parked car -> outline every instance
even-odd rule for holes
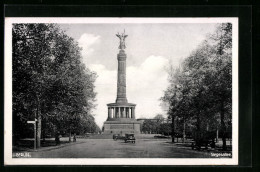
[[[113,136],[113,140],[118,140],[119,139],[124,140],[125,138],[126,137],[119,134],[114,134]]]
[[[134,134],[125,134],[125,143],[130,142],[135,143],[135,139],[136,140],[134,136]]]
[[[160,135],[155,135],[154,138],[170,138],[170,136]]]
[[[195,149],[200,150],[202,146],[203,147],[206,149],[210,148],[208,147],[215,148],[215,133],[210,132],[206,132],[208,133],[200,134],[196,133],[193,140],[191,145],[192,149]]]
[[[113,134],[113,140],[116,140],[118,135],[119,134]]]

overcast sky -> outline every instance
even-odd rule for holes
[[[163,95],[163,91],[167,88],[168,84],[166,67],[170,64],[178,66],[182,60],[186,57],[205,39],[206,35],[213,32],[216,25],[203,23],[204,24],[178,24],[170,23],[158,24],[58,24],[65,30],[67,34],[75,39],[83,49],[82,53],[83,61],[87,67],[96,72],[98,77],[95,83],[97,95],[96,100],[97,107],[93,111],[95,119],[98,125],[102,127],[103,123],[107,118],[107,108],[106,104],[115,102],[116,98],[117,68],[117,57],[119,42],[119,38],[115,36],[116,33],[125,31],[128,36],[126,39],[126,52],[127,56],[126,65],[126,82],[127,86],[126,91],[128,102],[137,104],[136,109],[136,118],[152,118],[158,114],[167,114],[160,105],[160,99]]]

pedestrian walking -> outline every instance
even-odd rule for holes
[[[55,136],[55,139],[56,145],[60,145],[60,138],[62,137],[60,133],[61,132],[57,132]]]
[[[76,142],[76,133],[74,133],[73,140],[73,142]]]
[[[57,146],[58,145],[60,144],[60,133],[58,131],[55,136],[55,140]]]

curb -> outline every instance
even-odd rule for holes
[[[62,148],[68,146],[77,144],[81,144],[85,142],[81,141],[78,141],[78,142],[65,143],[65,144],[57,146],[46,147],[42,147],[38,149],[35,150],[33,149],[24,150],[23,152],[40,152],[52,150]],[[22,150],[20,151],[20,150],[18,151],[13,151],[13,153],[17,152],[22,152]]]

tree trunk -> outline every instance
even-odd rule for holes
[[[219,131],[217,127],[216,134],[216,143],[218,143],[219,135]]]
[[[38,109],[37,122],[37,140],[36,138],[37,142],[37,148],[40,148],[41,146],[41,141],[40,143],[41,139],[41,114],[39,110]]]
[[[174,123],[175,123],[174,115],[172,115],[172,143],[176,142],[175,141],[175,127]]]
[[[44,143],[46,139],[45,140],[46,135],[45,137],[46,133],[45,135],[45,130],[42,131],[42,138]],[[44,126],[43,128],[45,128]]]
[[[222,149],[225,151],[227,149],[226,144],[226,128],[224,120],[224,103],[225,102],[221,101],[221,122],[222,136],[223,145]]]
[[[184,118],[183,120],[184,121],[183,124],[183,144],[185,141],[186,134],[185,131],[185,126],[186,122]]]
[[[200,137],[200,127],[201,125],[200,114],[197,114],[197,131]]]
[[[42,127],[41,120],[41,106],[40,101],[38,95],[36,95],[37,107],[36,111],[35,118],[37,118],[36,127],[36,147],[39,148],[41,147],[41,131]]]
[[[71,128],[69,131],[69,142],[71,142]]]
[[[46,121],[42,120],[41,122],[42,128],[42,137],[41,135],[43,143],[45,143],[46,139],[46,129],[45,131],[46,127]]]
[[[197,115],[197,130],[196,137],[195,141],[196,139],[196,143],[200,150],[201,144],[201,123],[200,114],[200,110]]]

